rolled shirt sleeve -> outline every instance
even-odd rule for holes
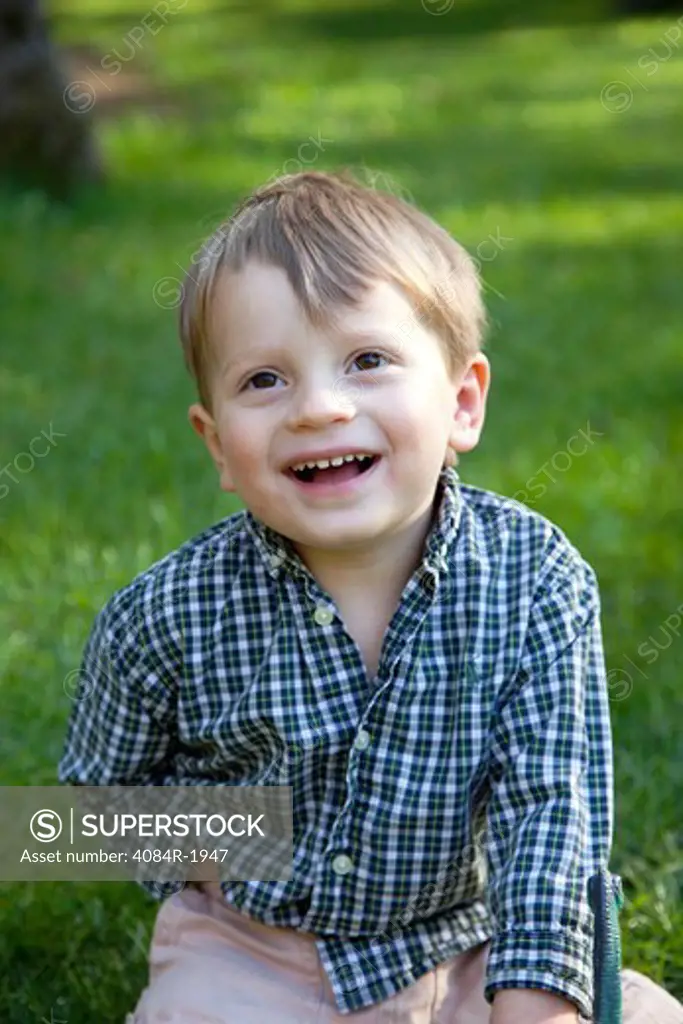
[[[532,988],[550,991],[574,1003],[585,1017],[592,1018],[593,988],[593,919],[587,897],[587,878],[609,861],[613,822],[613,771],[611,725],[601,632],[599,594],[594,572],[579,556],[564,555],[546,572],[533,601],[520,663],[508,692],[500,695],[490,746],[491,792],[487,812],[488,901],[495,928],[488,959],[485,994],[490,1003],[497,989]]]

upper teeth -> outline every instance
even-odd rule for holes
[[[372,455],[368,453],[358,453],[356,454],[350,454],[329,459],[323,459],[313,462],[306,462],[294,465],[292,468],[295,472],[301,470],[308,468],[316,468],[325,469],[330,466],[339,466],[345,462],[372,458]]]

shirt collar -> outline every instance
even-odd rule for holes
[[[449,466],[442,469],[437,482],[434,503],[435,510],[431,527],[426,539],[421,563],[424,570],[436,577],[448,572],[450,561],[449,557],[457,536],[462,508],[462,500],[458,474],[454,467]],[[283,568],[296,575],[308,575],[291,541],[268,526],[246,509],[244,515],[245,526],[269,574],[275,579]]]

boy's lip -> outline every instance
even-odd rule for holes
[[[287,473],[291,470],[293,466],[308,462],[316,462],[322,460],[328,460],[347,455],[367,454],[379,457],[380,453],[368,447],[348,445],[350,446],[340,446],[322,451],[315,452],[311,451],[302,453],[289,459],[282,467],[282,471]]]

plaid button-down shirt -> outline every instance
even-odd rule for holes
[[[59,771],[60,782],[90,785],[291,785],[294,814],[294,867],[289,881],[221,882],[226,901],[263,923],[313,932],[341,1014],[363,1008],[390,997],[442,962],[490,938],[485,993],[488,1002],[502,988],[541,988],[565,997],[591,1017],[593,920],[587,899],[586,879],[608,861],[612,837],[612,743],[595,573],[557,527],[521,504],[460,482],[455,469],[445,467],[438,482],[435,518],[419,564],[407,584],[384,639],[377,676],[369,681],[360,652],[330,596],[304,566],[289,542],[243,509],[211,527],[148,569],[112,597],[94,621],[82,668],[92,695],[74,705]]]

